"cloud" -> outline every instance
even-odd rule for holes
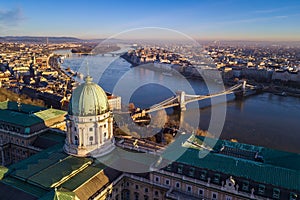
[[[298,9],[300,8],[297,6],[292,7],[290,6],[286,6],[284,7],[273,8],[267,9],[254,10],[253,13],[260,14],[264,14],[284,12],[290,12],[292,8],[293,9],[299,10]]]
[[[244,23],[255,23],[259,22],[270,21],[280,19],[284,19],[289,17],[290,16],[280,15],[279,16],[265,17],[253,18],[245,19],[230,21],[224,22],[228,24]]]
[[[15,9],[7,10],[1,10],[0,8],[0,26],[5,27],[16,26],[20,24],[20,22],[24,20],[23,12],[22,12],[21,8],[13,8]]]

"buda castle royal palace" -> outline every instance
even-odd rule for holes
[[[114,118],[107,95],[100,86],[94,83],[91,77],[87,76],[84,83],[80,84],[73,92],[69,105],[68,112],[51,108],[45,108],[9,101],[0,102],[0,199],[17,200],[33,200],[37,199],[46,200],[98,199],[117,200],[197,200],[201,199],[222,200],[251,199],[284,199],[291,200],[300,199],[300,154],[285,152],[258,146],[199,136],[187,133],[179,137],[168,146],[159,150],[148,147],[147,151],[141,151],[139,145],[125,145],[124,140],[117,139],[114,135]],[[146,142],[133,137],[129,142],[141,144]]]

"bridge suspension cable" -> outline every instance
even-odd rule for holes
[[[176,96],[171,97],[159,103],[153,105],[147,109],[145,109],[141,112],[146,113],[148,113],[164,109],[176,106],[184,105],[192,102],[202,100],[219,96],[224,95],[231,94],[235,91],[243,86],[243,85],[250,88],[251,89],[256,89],[256,87],[248,84],[239,83],[223,91],[212,94],[202,95],[196,95],[184,94],[184,92],[176,95]],[[180,99],[182,98],[178,98],[182,95],[184,95],[184,96],[183,100]],[[182,101],[184,101],[183,102],[179,102]]]

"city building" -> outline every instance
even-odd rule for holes
[[[110,110],[121,110],[121,98],[120,96],[116,96],[109,93],[106,93],[108,98],[108,102],[109,104]]]
[[[20,199],[24,200],[39,199],[105,199],[124,200],[135,199],[148,200],[203,199],[224,200],[247,199],[299,199],[300,189],[300,154],[284,152],[256,146],[226,141],[179,133],[178,138],[160,153],[147,148],[148,154],[138,154],[145,147],[150,147],[144,142],[126,147],[113,139],[112,132],[112,116],[109,109],[107,97],[101,88],[92,82],[91,77],[86,77],[85,82],[74,90],[66,119],[67,127],[67,132],[49,132],[46,137],[56,141],[56,143],[26,159],[6,167],[0,167],[0,193],[2,199]],[[149,169],[144,172],[128,172],[119,170],[121,165],[134,169]],[[129,156],[124,152],[133,154],[137,156]],[[173,161],[179,152],[181,155]]]
[[[42,141],[41,137],[49,132],[49,128],[63,128],[65,124],[64,119],[67,112],[51,108],[48,109],[41,107],[24,104],[17,102],[5,101],[0,103],[0,161],[1,165],[8,165],[17,162],[30,156],[35,153],[40,151],[48,145],[42,145],[38,144]]]

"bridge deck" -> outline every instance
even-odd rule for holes
[[[175,96],[167,99],[159,103],[155,104],[149,108],[148,109],[144,109],[142,113],[147,114],[145,113],[149,113],[168,108],[173,107],[180,106],[184,108],[186,104],[193,102],[216,97],[231,94],[239,92],[237,91],[239,90],[245,93],[245,91],[250,90],[254,90],[259,89],[255,86],[252,85],[244,83],[240,83],[233,86],[223,91],[212,94],[204,95],[195,95],[185,94],[184,92],[180,92]],[[135,113],[137,114],[133,114],[133,118],[139,117],[137,116],[142,114],[139,113]]]

